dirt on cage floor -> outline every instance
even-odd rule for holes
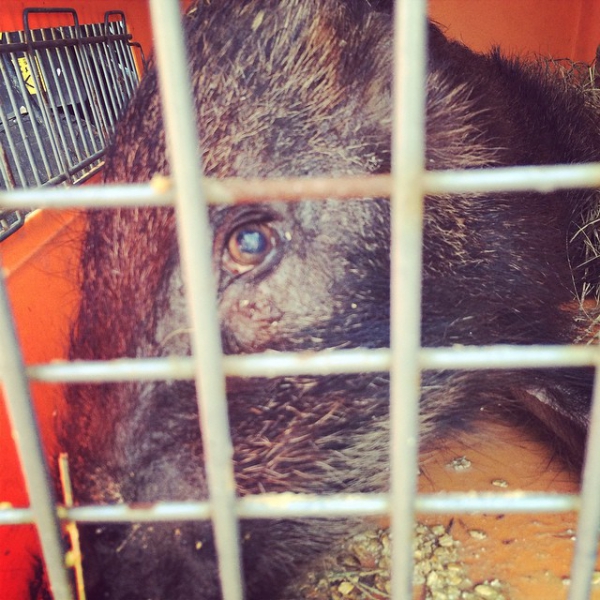
[[[547,514],[420,515],[416,530],[415,553],[415,600],[560,600],[567,599],[570,567],[576,524],[576,513]],[[466,440],[456,440],[442,451],[423,457],[419,482],[420,491],[426,493],[442,491],[512,491],[574,493],[578,491],[579,481],[551,457],[541,444],[523,438],[518,431],[493,425]],[[374,528],[351,539],[336,554],[295,586],[290,597],[312,600],[383,600],[389,597],[389,580],[390,540],[387,530]],[[592,600],[600,600],[600,562],[593,579]]]
[[[506,598],[517,600],[559,600],[567,597],[572,553],[574,544],[577,514],[573,513],[555,513],[551,514],[514,514],[460,515],[453,517],[428,516],[419,519],[424,525],[444,524],[454,540],[458,541],[458,554],[472,582],[499,582]],[[421,492],[450,491],[497,491],[501,490],[534,492],[575,493],[579,491],[579,481],[548,454],[548,450],[539,443],[523,438],[519,432],[500,426],[489,426],[478,438],[467,443],[457,441],[441,453],[433,455],[424,461],[420,482]],[[593,599],[600,599],[600,579],[591,594]]]

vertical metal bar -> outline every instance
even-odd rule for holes
[[[577,528],[575,548],[571,566],[571,582],[568,596],[568,600],[587,600],[591,593],[591,579],[595,566],[598,549],[598,538],[600,523],[600,503],[598,499],[598,491],[600,487],[600,430],[600,378],[597,365],[596,369],[593,394],[593,399],[582,481],[581,496],[581,505]]]
[[[77,39],[80,43],[76,46],[64,48],[65,64],[61,58],[60,47],[57,51],[64,74],[69,73],[69,78],[64,77],[68,84],[67,88],[82,143],[85,157],[89,156],[101,149],[94,143],[94,139],[91,133],[91,123],[86,104],[86,97],[91,100],[89,96],[82,90],[81,81],[84,87],[89,76],[84,67],[82,58],[85,54],[85,40],[82,28],[74,26],[63,29],[65,39]],[[64,65],[68,65],[68,72]],[[91,149],[88,140],[92,145]]]
[[[223,599],[228,600],[241,600],[243,595],[240,565],[239,530],[235,509],[236,493],[232,462],[233,449],[229,429],[222,359],[221,341],[216,306],[216,290],[213,279],[211,259],[211,237],[201,180],[201,164],[199,144],[195,125],[196,121],[186,57],[181,18],[178,1],[150,0],[150,6],[169,152],[169,159],[176,190],[176,208],[182,265],[192,325],[192,348],[196,366],[196,386],[201,417],[200,422],[203,441],[215,540],[219,562]]]
[[[35,181],[29,181],[25,172],[23,172],[21,166],[24,161],[21,157],[16,154],[14,155],[16,165],[22,180],[22,186],[33,185],[41,185],[41,181],[39,177],[36,161],[31,148],[29,137],[26,132],[24,122],[24,118],[14,92],[13,86],[15,81],[20,79],[20,75],[16,73],[14,78],[11,78],[9,68],[0,68],[0,72],[14,115],[14,121],[18,128],[23,146]],[[0,66],[5,67],[10,58],[0,57]],[[9,123],[6,121],[5,131],[8,138],[13,138],[9,131]],[[15,60],[15,67],[18,71],[18,64]]]
[[[44,183],[50,179],[57,169],[60,162],[59,152],[53,136],[48,133],[51,131],[49,124],[47,112],[44,105],[43,98],[43,93],[36,78],[36,72],[35,56],[24,52],[23,56],[28,63],[33,84],[32,84],[36,92],[36,102],[32,100],[31,95],[22,77],[18,75],[16,79],[19,89],[24,100],[27,111],[30,117],[32,127],[34,131],[35,141],[44,165],[45,173]],[[15,52],[10,54],[16,69],[18,64],[18,58]],[[47,142],[42,141],[41,126],[47,134]],[[24,34],[20,31],[19,36],[19,41],[24,42],[25,38]],[[53,162],[51,166],[50,162],[51,158]]]
[[[119,105],[119,109],[114,108],[117,115],[121,107],[119,100],[124,100],[126,80],[124,73],[122,57],[118,51],[118,48],[121,43],[114,40],[108,40],[103,46],[103,50],[105,55],[107,64],[111,64],[111,69],[110,73],[113,80],[112,84],[113,90],[113,94]],[[105,20],[106,29],[105,34],[108,36],[119,31],[118,22],[109,20]]]
[[[39,51],[39,56],[43,53],[47,60],[50,67],[49,70],[44,69],[44,63],[40,62],[46,80],[49,84],[50,78],[54,83],[64,118],[64,125],[60,117],[61,112],[57,107],[55,115],[57,125],[69,139],[65,141],[65,156],[68,167],[70,168],[83,159],[72,122],[69,116],[68,103],[60,81],[64,81],[64,67],[60,52],[65,48],[46,48]],[[59,40],[63,39],[62,30],[58,38],[58,31],[53,29],[49,33],[49,38],[46,37],[46,33],[42,30],[42,39]],[[71,96],[70,90],[70,86],[65,85],[68,95]],[[75,154],[76,160],[73,162],[71,151]],[[63,79],[61,80],[60,75],[62,75]],[[57,68],[57,61],[59,65]]]
[[[50,108],[51,116],[51,123],[60,143],[62,174],[68,174],[70,169],[73,165],[70,149],[70,145],[73,141],[74,134],[72,129],[70,120],[65,116],[65,123],[61,123],[61,113],[66,110],[66,104],[59,81],[56,74],[56,68],[50,48],[39,48],[32,51],[33,62],[38,64],[41,77],[47,88],[47,92],[44,96],[46,106]],[[49,39],[46,32],[42,30],[34,30],[31,34],[38,33],[38,39],[45,41]],[[43,56],[47,59],[47,63],[43,60]],[[56,94],[52,94],[53,86]],[[37,73],[37,68],[32,71]],[[43,89],[40,84],[39,89]],[[77,160],[82,159],[77,156]]]
[[[110,92],[108,96],[107,107],[110,101],[111,113],[112,116],[111,121],[117,120],[122,112],[122,107],[118,101],[117,91],[120,87],[117,76],[115,72],[119,67],[115,53],[111,42],[106,42],[101,48],[104,58],[100,57],[99,64],[104,66],[103,73],[106,79]]]
[[[110,96],[106,91],[107,82],[104,77],[105,65],[100,54],[99,46],[105,46],[105,44],[90,44],[80,55],[82,69],[89,75],[84,80],[86,89],[90,103],[94,124],[97,131],[96,135],[100,138],[103,148],[109,142],[110,134],[114,129],[114,119],[111,115],[109,107]],[[88,30],[94,35],[103,35],[99,25],[92,26]],[[86,33],[89,28],[84,26]]]
[[[15,81],[18,87],[24,102],[24,107],[29,117],[31,126],[33,131],[33,141],[31,135],[24,134],[23,142],[27,150],[27,154],[31,164],[36,166],[34,167],[35,184],[40,185],[44,183],[51,177],[52,171],[46,155],[47,150],[42,142],[36,115],[33,109],[28,92],[22,78],[17,74]],[[39,156],[41,157],[41,166],[39,160],[35,160],[33,151],[34,147],[34,143]],[[14,58],[14,64],[17,65],[17,59],[16,55],[12,55]]]
[[[98,104],[100,104],[100,96],[102,96],[102,108],[104,113],[103,118],[105,121],[105,130],[109,129],[108,125],[112,126],[114,122],[114,107],[108,106],[113,103],[112,97],[107,94],[106,88],[114,86],[114,82],[111,81],[110,72],[114,67],[106,57],[107,53],[107,42],[100,44],[93,44],[89,46],[89,54],[91,58],[90,65],[93,66],[95,77],[97,83],[94,92],[98,99]],[[103,29],[103,25],[99,24],[90,25],[92,35],[97,36],[105,35],[106,33]]]
[[[15,187],[15,183],[8,155],[4,147],[0,144],[0,189],[12,189]],[[0,125],[6,132],[8,129],[8,117],[0,104]]]
[[[137,78],[137,73],[133,61],[132,46],[127,45],[125,41],[119,41],[114,43],[117,47],[120,58],[120,63],[122,71],[123,83],[126,98],[130,97],[135,90]],[[122,34],[127,32],[123,29]]]
[[[28,186],[28,182],[27,175],[24,169],[24,160],[20,159],[17,147],[17,142],[10,127],[10,119],[4,118],[4,129],[7,145],[14,160],[14,166],[18,175],[20,182],[14,182],[18,186]],[[12,88],[9,72],[10,70],[2,68],[0,72],[4,86],[8,95],[12,110],[14,114],[14,121],[17,126],[21,139],[24,143],[27,138],[21,113]],[[29,152],[27,152],[27,157],[33,173],[36,173],[35,165],[35,161]],[[13,168],[12,175],[14,177],[15,173]],[[16,61],[14,66],[18,69]],[[4,62],[4,57],[1,62]],[[21,76],[17,74],[16,77]]]
[[[115,41],[112,42],[112,43],[117,59],[117,64],[121,71],[121,77],[122,83],[120,86],[126,96],[129,96],[133,91],[132,87],[133,83],[131,80],[131,73],[136,70],[130,71],[129,61],[127,60],[130,49],[126,44],[124,40]],[[116,28],[119,33],[126,33],[125,28],[125,22],[121,20],[122,21],[113,21],[111,22]]]
[[[12,320],[10,306],[3,278],[0,278],[0,341],[2,348],[0,355],[0,373],[11,426],[22,466],[31,506],[37,526],[48,577],[55,600],[70,600],[72,596],[64,561],[65,554],[55,507],[56,502],[48,470],[30,397],[28,383],[18,341]]]
[[[78,76],[73,66],[73,62],[70,54],[76,52],[78,48],[65,47],[61,48],[59,46],[54,54],[58,62],[61,76],[65,82],[67,105],[63,105],[63,113],[70,124],[71,122],[70,114],[75,120],[75,127],[71,126],[73,133],[72,142],[77,155],[77,161],[80,162],[92,153],[88,145],[81,117],[79,113],[79,106],[83,105],[83,101],[78,82]],[[68,34],[72,32],[71,28],[61,28],[62,39],[70,39]]]
[[[49,134],[49,140],[52,145],[57,163],[57,167],[60,174],[68,174],[68,147],[60,122],[59,112],[54,100],[53,96],[46,87],[50,85],[49,81],[41,60],[41,53],[37,50],[29,48],[27,55],[30,65],[30,72],[33,78],[41,111],[46,129]],[[31,31],[31,39],[45,39],[42,35],[34,35],[36,31]]]
[[[414,504],[417,484],[418,432],[420,388],[420,373],[418,359],[421,329],[421,280],[423,189],[422,185],[425,160],[426,29],[426,2],[419,0],[403,0],[395,5],[394,24],[394,79],[392,153],[392,171],[393,179],[391,203],[392,236],[391,257],[391,349],[392,353],[390,418],[391,424],[391,441],[390,456],[392,509],[391,522],[392,544],[392,599],[397,600],[412,598],[413,542]]]

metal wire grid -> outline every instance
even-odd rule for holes
[[[86,507],[58,510],[60,518],[84,522],[213,519],[225,600],[242,599],[237,538],[237,518],[391,514],[393,539],[392,580],[394,600],[411,597],[412,557],[411,542],[414,510],[433,512],[528,512],[581,510],[568,600],[588,599],[600,518],[600,461],[586,459],[581,496],[537,494],[454,494],[416,495],[418,375],[422,369],[456,368],[465,369],[600,365],[599,347],[495,347],[452,349],[423,349],[419,347],[421,213],[423,195],[429,191],[446,192],[528,189],[544,192],[563,187],[599,187],[600,165],[438,173],[423,171],[425,0],[401,1],[396,10],[395,79],[392,203],[393,236],[392,251],[392,349],[319,352],[302,358],[289,354],[224,357],[217,350],[220,344],[209,258],[208,237],[196,234],[208,227],[199,164],[198,140],[188,124],[193,118],[193,104],[187,79],[178,3],[151,0],[151,9],[176,194],[147,185],[115,186],[109,194],[100,187],[63,190],[59,199],[51,190],[0,192],[1,206],[15,206],[34,199],[39,206],[89,206],[95,197],[101,206],[175,203],[178,216],[180,242],[194,332],[194,358],[134,360],[23,367],[4,288],[0,285],[0,338],[4,351],[0,357],[1,375],[31,499],[30,509],[0,510],[0,523],[37,523],[55,600],[72,598],[65,573],[54,495],[48,478],[29,398],[28,380],[59,381],[120,381],[133,379],[196,378],[201,398],[212,400],[201,407],[210,495],[209,502],[163,503],[147,508],[120,506]],[[389,371],[392,383],[391,494],[353,494],[322,497],[302,495],[273,503],[273,494],[237,499],[232,484],[231,445],[227,422],[224,375],[276,376],[281,374]],[[600,456],[600,385],[595,385],[587,457]],[[414,283],[402,289],[403,303],[396,302],[398,274]]]
[[[95,172],[102,164],[101,157],[116,123],[138,83],[138,77],[126,27],[125,15],[121,12],[107,12],[103,23],[81,25],[74,9],[24,9],[24,31],[0,33],[0,189],[6,189],[81,181]],[[68,26],[38,29],[30,28],[31,17],[40,13],[64,14],[74,23]]]

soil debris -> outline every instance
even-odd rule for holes
[[[286,600],[385,600],[390,598],[391,586],[389,573],[391,557],[390,534],[388,530],[369,530],[356,535],[348,540],[336,555],[328,556],[318,567],[290,586],[285,596]],[[454,539],[449,528],[442,525],[429,526],[418,523],[415,528],[414,553],[414,572],[415,598],[422,600],[507,600],[505,586],[497,579],[475,582],[471,581],[459,553],[460,542]]]

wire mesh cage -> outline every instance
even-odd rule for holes
[[[586,462],[582,496],[535,494],[468,494],[416,496],[419,376],[423,370],[454,369],[521,368],[560,366],[597,366],[598,347],[420,348],[421,207],[425,193],[451,193],[459,191],[536,190],[599,186],[599,165],[482,170],[447,173],[426,171],[424,163],[425,2],[403,2],[395,12],[398,40],[396,44],[394,174],[371,182],[378,190],[369,194],[392,196],[392,349],[327,352],[301,355],[223,356],[214,350],[220,346],[210,261],[198,232],[206,229],[205,203],[223,201],[222,196],[207,194],[197,168],[197,138],[189,123],[194,121],[177,3],[151,2],[155,28],[157,61],[163,84],[167,134],[171,139],[174,187],[163,188],[160,184],[116,187],[109,192],[98,188],[65,190],[58,196],[48,192],[1,192],[2,205],[95,206],[176,205],[181,226],[181,255],[191,267],[186,273],[187,292],[192,298],[195,358],[126,360],[109,363],[84,363],[23,367],[6,297],[0,307],[0,332],[5,354],[3,382],[14,426],[19,433],[20,452],[31,495],[31,509],[1,511],[2,522],[35,522],[40,534],[45,561],[55,600],[74,597],[64,568],[59,519],[84,523],[212,519],[219,556],[224,600],[242,598],[237,522],[241,518],[282,518],[298,516],[391,515],[393,540],[391,597],[398,600],[410,597],[412,574],[412,536],[415,510],[437,513],[480,511],[499,512],[565,511],[580,508],[580,522],[569,598],[581,600],[588,597],[600,518],[597,485],[600,466]],[[28,379],[46,381],[115,381],[155,379],[196,379],[200,397],[211,399],[200,408],[206,431],[211,430],[207,455],[210,495],[209,502],[165,503],[149,507],[116,506],[61,508],[58,514],[28,396]],[[270,377],[310,372],[325,374],[369,371],[391,373],[391,493],[317,496],[300,495],[276,499],[270,496],[237,498],[231,480],[230,438],[223,382],[225,375]],[[73,74],[73,89],[29,62],[27,72],[37,70],[34,96],[53,87],[60,102],[44,110],[60,115],[63,152],[71,161],[96,160],[102,144],[94,137],[110,130],[122,107],[117,105],[97,120],[87,103],[92,91],[79,83],[85,68],[66,53],[61,64]],[[595,398],[591,421],[588,456],[596,456],[600,447],[600,417]],[[10,118],[16,119],[13,127],[26,131],[25,122],[17,120],[18,101],[12,87],[7,92],[10,114],[0,116],[8,139]],[[52,181],[7,167],[5,172],[19,171],[22,185]],[[90,120],[93,127],[78,137],[72,128]],[[104,69],[96,78],[95,90],[102,89],[109,76]],[[118,58],[115,79],[129,72]],[[6,175],[4,188],[17,187],[15,177]],[[35,34],[44,42],[54,39],[51,32]],[[27,97],[27,115],[34,114],[35,104]],[[30,94],[22,81],[17,84],[23,98]],[[53,59],[45,57],[50,73],[57,71]],[[7,67],[19,81],[14,61]],[[113,57],[97,60],[107,68]]]

